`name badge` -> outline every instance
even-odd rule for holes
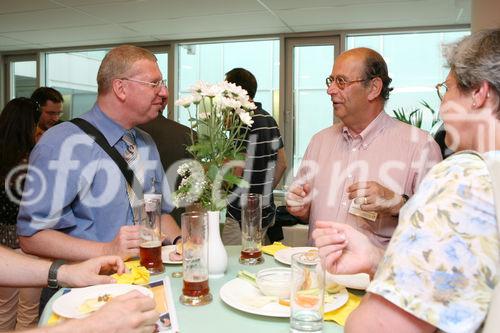
[[[373,212],[365,211],[360,208],[361,204],[359,204],[355,202],[357,200],[352,200],[348,211],[350,214],[364,218],[373,222],[377,219],[378,214],[377,212]]]

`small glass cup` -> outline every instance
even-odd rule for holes
[[[140,249],[140,264],[146,268],[152,274],[158,274],[164,272],[164,267],[161,256],[161,215],[161,210],[162,194],[144,194],[143,212],[144,214],[141,219],[140,240],[141,238]]]
[[[182,213],[181,217],[183,264],[183,285],[182,294],[180,297],[180,302],[185,305],[197,306],[207,304],[212,301],[212,296],[209,289],[208,278],[208,217],[207,213],[198,211]]]
[[[261,250],[262,242],[262,195],[260,194],[249,193],[241,195],[241,219],[242,241],[242,248],[239,261],[241,264],[252,265],[262,264],[264,261]]]
[[[323,328],[324,284],[325,274],[320,262],[320,258],[317,251],[300,252],[292,256],[291,268],[292,272],[292,282],[290,304],[291,309],[290,324],[290,332],[294,333],[303,332],[321,332]]]

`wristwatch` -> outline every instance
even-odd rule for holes
[[[173,241],[172,244],[175,245],[176,245],[178,241],[182,240],[182,236],[181,235],[177,236]]]
[[[409,196],[405,194],[402,194],[403,205],[405,205],[408,200],[409,200]]]
[[[59,259],[54,261],[51,265],[49,269],[48,278],[48,288],[54,289],[58,289],[59,288],[59,284],[57,278],[57,274],[58,270],[61,265],[65,264],[65,260]]]

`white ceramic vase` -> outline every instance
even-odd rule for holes
[[[208,253],[209,257],[208,262],[209,278],[219,278],[223,277],[226,271],[227,267],[228,258],[227,253],[222,242],[219,225],[220,223],[220,211],[208,211]]]

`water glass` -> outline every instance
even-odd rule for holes
[[[210,293],[208,279],[209,275],[208,266],[208,216],[206,212],[194,211],[181,214],[182,245],[183,261],[183,285],[182,294],[180,297],[180,302],[185,305],[197,306],[207,304],[212,301],[212,296]]]
[[[290,332],[294,333],[299,332],[321,332],[323,328],[324,284],[324,271],[321,265],[319,256],[317,251],[300,252],[292,256],[291,266],[292,274],[292,280],[290,304],[291,308],[290,325]]]
[[[241,195],[241,219],[242,241],[242,248],[239,263],[250,265],[255,265],[263,263],[264,261],[261,250],[262,242],[262,195],[260,194],[249,193]]]
[[[142,212],[144,214],[141,219],[140,238],[140,264],[146,268],[152,274],[158,274],[164,272],[164,267],[161,256],[161,210],[162,194],[144,194],[143,208]]]

